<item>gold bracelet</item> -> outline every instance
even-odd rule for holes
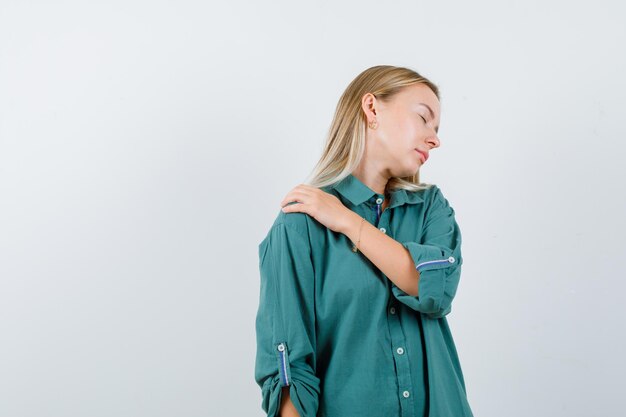
[[[354,253],[358,252],[358,246],[360,242],[360,238],[362,225],[365,220],[362,216],[359,228],[359,234],[358,238],[357,243],[355,246],[354,244],[352,250]]]

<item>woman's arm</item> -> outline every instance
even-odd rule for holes
[[[345,206],[336,196],[314,187],[302,184],[290,191],[281,203],[283,212],[288,213],[299,212],[307,214],[332,231],[343,233],[354,243],[358,242],[358,247],[365,256],[388,277],[391,282],[392,292],[397,299],[411,308],[428,315],[432,318],[440,318],[450,313],[452,301],[459,283],[462,262],[461,249],[461,231],[455,219],[455,212],[436,184],[429,195],[420,242],[414,241],[405,241],[399,242],[387,235]]]
[[[351,212],[341,231],[355,243],[358,239],[358,228],[362,227],[359,247],[365,256],[381,270],[392,282],[392,292],[397,299],[412,309],[426,314],[431,318],[441,318],[451,312],[451,306],[459,284],[463,260],[461,252],[462,237],[460,229],[455,217],[455,212],[438,187],[433,192],[428,205],[420,241],[395,241],[367,221],[360,225],[361,219],[356,213]]]
[[[297,411],[290,398],[290,394],[289,393],[290,387],[282,387],[282,396],[279,414],[279,417],[300,417]]]
[[[262,391],[262,408],[269,417],[277,417],[283,405],[281,396],[284,392],[283,388],[294,388],[293,396],[289,395],[291,401],[285,407],[287,416],[310,417],[316,416],[318,410],[320,390],[320,381],[316,374],[315,291],[315,275],[311,255],[311,247],[302,222],[306,220],[305,215],[285,222],[276,222],[259,246],[260,288],[259,304],[256,319],[256,332],[257,346],[255,368],[255,379]],[[296,415],[288,412],[292,409],[298,410]]]
[[[408,294],[414,296],[418,296],[418,291],[419,273],[416,269],[411,255],[401,243],[388,236],[370,223],[366,221],[361,222],[362,217],[355,213],[351,212],[350,218],[342,232],[355,244],[359,238],[359,226],[361,229],[360,240],[358,249],[399,288]]]

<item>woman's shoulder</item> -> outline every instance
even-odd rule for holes
[[[430,184],[429,188],[424,190],[422,196],[424,203],[424,209],[427,215],[437,215],[441,210],[446,211],[450,211],[451,209],[454,214],[454,210],[452,207],[452,203],[449,199],[447,193],[443,192],[441,187],[435,184]]]
[[[295,212],[285,213],[280,208],[271,227],[271,229],[278,227],[283,227],[293,232],[298,233],[304,236],[308,235],[310,227],[309,222],[311,218],[308,214],[300,212]],[[291,202],[286,205],[297,204],[301,204],[297,202]]]
[[[292,212],[286,213],[279,209],[277,214],[260,244],[261,245],[268,242],[272,236],[272,240],[279,239],[287,239],[294,242],[299,242],[306,245],[310,245],[312,232],[315,227],[315,220],[306,213],[298,212]],[[301,204],[296,202],[291,202],[286,205],[297,204]]]
[[[427,203],[433,199],[436,194],[441,193],[440,188],[436,184],[430,183],[419,183],[422,188],[415,190],[405,190],[408,196],[412,198],[420,199]]]
[[[421,204],[411,204],[412,210],[417,210],[422,213],[426,213],[427,216],[434,215],[442,209],[447,210],[451,207],[451,202],[449,201],[447,196],[439,185],[435,184],[424,184],[429,186],[419,190],[406,190],[408,201],[417,202]]]
[[[321,224],[307,213],[299,212],[293,212],[285,213],[280,208],[271,226],[270,231],[277,227],[284,227],[293,233],[298,233],[305,237],[312,236],[315,232],[324,228]],[[332,186],[327,186],[325,187],[320,187],[320,189],[334,195],[338,195]],[[301,204],[298,202],[291,202],[286,205]]]

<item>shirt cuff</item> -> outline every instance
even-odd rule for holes
[[[414,310],[427,314],[432,318],[440,318],[449,313],[451,309],[449,304],[445,305],[445,301],[455,294],[447,294],[445,290],[453,290],[452,286],[446,287],[449,278],[454,276],[453,272],[457,272],[461,260],[452,255],[452,250],[433,245],[419,244],[415,242],[402,242],[401,244],[408,250],[413,260],[415,267],[420,273],[418,285],[418,296],[411,296],[392,283],[392,293],[398,300]]]

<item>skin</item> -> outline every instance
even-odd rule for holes
[[[282,388],[281,404],[279,412],[278,417],[300,417],[298,412],[290,398],[289,388],[291,388],[287,386]]]
[[[402,177],[413,175],[424,163],[416,148],[428,154],[431,150],[441,145],[437,134],[440,118],[440,104],[435,94],[424,84],[416,84],[406,88],[395,96],[390,103],[384,103],[369,92],[362,97],[361,106],[367,118],[365,155],[352,174],[377,193],[383,194],[390,177]],[[390,237],[349,209],[335,196],[306,184],[300,184],[287,193],[280,204],[284,213],[297,212],[306,213],[331,230],[345,234],[355,245],[360,235],[359,250],[397,286],[408,294],[418,296],[419,274],[408,251],[398,242]],[[289,390],[285,386],[281,403],[281,417],[300,417],[289,397]],[[390,199],[386,198],[382,208],[384,212]],[[369,123],[377,120],[377,126],[370,128]],[[287,206],[293,200],[301,203]],[[432,109],[432,116],[426,105]]]

